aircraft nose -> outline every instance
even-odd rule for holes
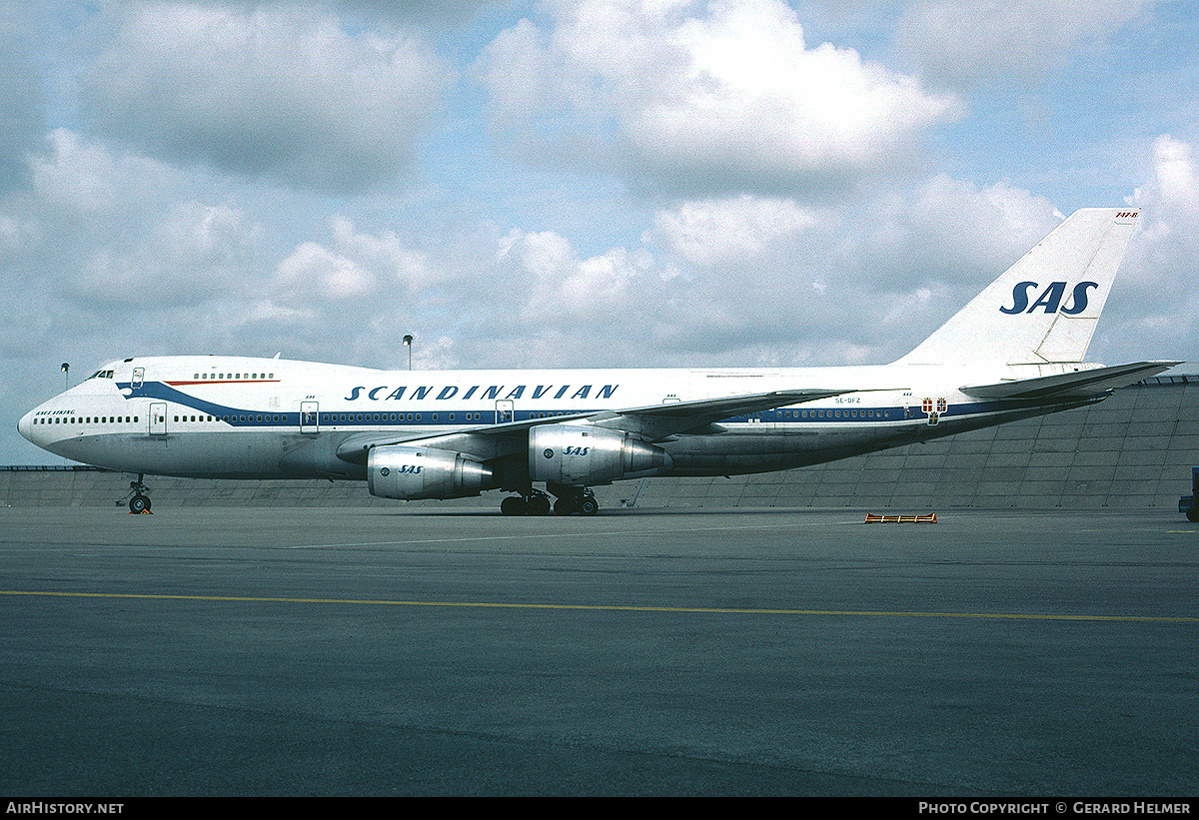
[[[32,442],[32,426],[33,410],[23,416],[19,421],[17,427],[18,431],[22,437]]]

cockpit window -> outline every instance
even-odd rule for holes
[[[105,379],[109,379],[113,378],[114,374],[114,370],[99,370],[87,378],[91,379],[100,378]]]

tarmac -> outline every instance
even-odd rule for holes
[[[111,508],[0,508],[0,795],[28,797],[258,795],[605,795],[1194,796],[1198,742],[1199,528],[1172,511],[940,511],[936,524],[863,524],[870,509],[606,509],[594,518],[505,518],[489,508],[396,508],[155,508],[155,515],[132,516]]]

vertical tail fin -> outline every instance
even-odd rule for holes
[[[910,364],[970,363],[1011,364],[1035,364],[1082,361],[1106,301],[1117,270],[1137,221],[1137,209],[1084,209],[1075,212],[1058,227],[900,362]]]

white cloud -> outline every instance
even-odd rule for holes
[[[34,55],[34,43],[26,35],[37,15],[37,10],[27,3],[0,2],[0,74],[4,79],[0,86],[0,132],[5,136],[0,142],[0,194],[14,189],[26,183],[26,154],[32,150],[43,133],[43,114],[39,104],[40,80],[34,68],[38,58]]]
[[[261,6],[251,9],[195,4],[133,4],[127,11],[113,44],[101,53],[83,79],[84,108],[98,129],[170,162],[206,165],[226,173],[336,192],[359,190],[407,169],[414,141],[437,109],[451,71],[426,43],[407,35],[375,30],[348,33],[334,17],[298,6]]]
[[[41,233],[37,223],[18,215],[0,213],[0,258],[37,244],[41,241]]]
[[[1199,234],[1199,149],[1188,141],[1162,134],[1153,141],[1146,183],[1137,189],[1129,201],[1141,209],[1141,231],[1135,235],[1100,326],[1097,340],[1112,356],[1154,358],[1199,359],[1199,283],[1194,272],[1199,269],[1199,250],[1193,238]]]
[[[316,242],[303,242],[278,266],[279,282],[288,301],[302,303],[313,296],[336,300],[360,296],[374,291],[377,284],[372,272],[350,259],[333,253]]]
[[[198,308],[242,295],[246,290],[246,272],[256,270],[260,264],[260,229],[241,212],[226,205],[206,205],[185,201],[169,207],[157,220],[143,223],[137,231],[127,228],[104,243],[92,243],[72,276],[59,281],[59,293],[86,306],[85,310],[124,310],[133,313],[158,309]],[[124,214],[105,218],[108,225],[122,225]]]
[[[351,221],[335,215],[330,222],[333,235],[332,249],[313,241],[302,242],[277,266],[275,282],[280,298],[297,305],[313,298],[329,301],[365,300],[369,297],[409,295],[419,288],[429,286],[441,276],[425,255],[405,246],[394,231],[385,231],[378,235],[357,232]]]
[[[34,276],[57,296],[86,305],[88,310],[142,311],[150,306],[196,305],[240,290],[248,275],[261,269],[265,236],[261,226],[243,210],[221,201],[203,202],[191,197],[198,192],[186,175],[158,162],[122,149],[117,151],[66,129],[57,129],[48,135],[41,152],[28,157],[30,186],[24,195],[11,197],[3,223],[13,227],[0,232],[10,237],[11,266],[15,276]]]
[[[903,11],[897,24],[897,42],[901,49],[922,68],[926,77],[956,85],[999,79],[1037,80],[1060,69],[1070,56],[1088,43],[1100,43],[1159,0],[1130,0],[1114,3],[1103,0],[1007,0],[1001,3],[990,0],[916,0]]]
[[[1191,144],[1174,138],[1169,135],[1162,135],[1156,139],[1153,147],[1154,155],[1154,175],[1156,183],[1157,195],[1164,204],[1186,207],[1194,205],[1199,198],[1199,176],[1196,164],[1196,152]]]
[[[814,226],[818,220],[813,210],[800,206],[793,199],[762,198],[743,194],[735,197],[685,202],[675,208],[658,210],[654,216],[654,230],[644,239],[663,242],[671,251],[696,264],[710,265],[739,260],[758,255],[774,242],[790,237]]]
[[[645,276],[655,262],[644,248],[631,252],[621,248],[612,249],[603,254],[579,260],[568,240],[553,232],[525,232],[514,228],[501,241],[496,260],[509,272],[505,277],[526,294],[519,315],[528,328],[552,327],[568,327],[579,324],[590,326],[610,326],[626,317],[641,315],[639,304],[649,293],[639,285],[654,286]]]
[[[779,0],[640,2],[636,0],[581,0],[552,6],[553,24],[547,32],[526,19],[498,35],[478,62],[477,73],[491,94],[495,126],[534,142],[543,156],[557,151],[559,162],[589,147],[606,161],[618,162],[628,174],[648,176],[679,190],[757,189],[836,184],[909,163],[911,147],[927,129],[958,116],[959,105],[952,97],[927,94],[917,80],[863,59],[858,52],[826,43],[809,49],[796,13]]]
[[[940,172],[909,190],[879,198],[864,223],[867,268],[884,272],[898,288],[935,280],[966,290],[976,292],[1041,240],[1062,220],[1050,201],[1001,180],[983,188]]]
[[[60,127],[49,133],[44,151],[29,157],[32,190],[38,201],[49,207],[79,214],[128,209],[135,202],[156,202],[163,194],[164,181],[173,177],[169,169],[152,160],[125,152],[114,152],[101,143],[87,140],[75,132]]]

